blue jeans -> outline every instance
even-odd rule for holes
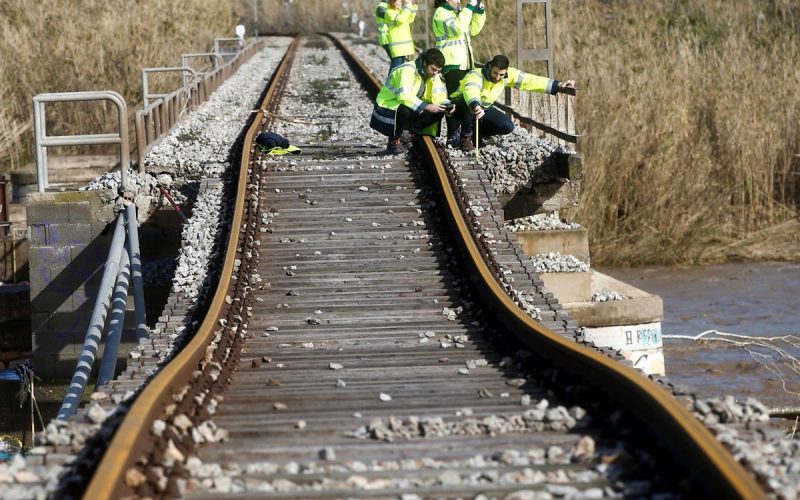
[[[389,73],[394,69],[398,67],[406,62],[406,60],[405,56],[401,56],[397,57],[391,58],[390,62]]]

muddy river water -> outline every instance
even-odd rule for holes
[[[738,399],[754,396],[770,407],[800,406],[800,263],[782,262],[738,263],[692,267],[651,267],[628,269],[599,269],[604,273],[662,297],[664,305],[662,328],[667,374],[671,380],[688,387],[701,396],[708,397],[732,394]],[[668,338],[674,335],[694,336],[708,330],[712,330],[751,337],[744,346],[719,341],[705,342]],[[769,338],[794,335],[788,342]]]

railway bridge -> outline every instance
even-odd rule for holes
[[[6,496],[113,497],[440,498],[521,498],[706,495],[753,498],[787,493],[744,452],[755,442],[781,449],[762,406],[735,403],[715,408],[672,384],[655,369],[646,376],[622,346],[610,347],[591,337],[592,300],[572,297],[593,288],[587,270],[579,281],[545,272],[558,258],[532,259],[533,248],[580,248],[580,239],[553,242],[543,224],[570,231],[559,218],[533,212],[559,212],[577,199],[581,167],[575,148],[574,94],[535,99],[509,94],[503,107],[522,127],[470,156],[449,149],[435,137],[410,138],[408,155],[385,156],[384,139],[366,127],[387,63],[378,47],[346,34],[262,37],[236,54],[214,74],[173,96],[161,96],[136,116],[139,168],[99,181],[87,192],[34,195],[29,222],[51,256],[66,247],[68,275],[97,248],[118,248],[97,273],[95,289],[107,283],[108,299],[95,305],[85,340],[60,337],[54,314],[71,321],[79,307],[41,316],[40,344],[61,343],[47,355],[54,373],[69,364],[72,383],[58,418],[48,424],[30,454],[13,465],[14,480],[1,483]],[[147,232],[147,221],[166,219],[181,227],[180,247],[169,293],[156,320],[145,318],[135,291],[147,292],[147,254],[166,242],[165,229]],[[254,139],[263,131],[279,132],[301,151],[299,155],[276,155],[259,148]],[[643,349],[654,348],[656,311],[631,336]],[[68,288],[70,300],[83,291],[52,270],[53,280],[41,280],[42,302],[55,284]],[[635,305],[615,304],[617,317],[660,305],[644,294]],[[62,241],[58,232],[85,235],[86,242]],[[97,370],[106,375],[92,387]]]

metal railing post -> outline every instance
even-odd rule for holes
[[[176,72],[180,71],[185,73],[187,72],[191,73],[193,78],[197,78],[197,72],[189,67],[181,66],[179,67],[164,67],[142,68],[141,72],[142,74],[143,102],[143,108],[147,108],[150,103],[150,98],[163,98],[170,94],[151,94],[149,91],[149,74],[153,73]]]
[[[138,340],[148,335],[146,321],[146,314],[145,301],[143,289],[143,279],[141,265],[141,258],[138,231],[138,221],[136,215],[136,206],[132,203],[126,208],[127,221],[128,251],[130,254],[130,262],[131,274],[134,292],[134,305],[137,335]]]
[[[190,68],[188,60],[192,58],[209,57],[214,57],[214,68],[215,70],[220,67],[220,63],[224,63],[223,56],[216,52],[206,52],[186,53],[181,55],[181,67]],[[187,80],[187,76],[185,72],[183,75],[183,87],[187,87],[189,83]],[[193,75],[193,79],[198,77],[196,71]]]
[[[89,380],[101,339],[102,333],[112,294],[112,287],[116,279],[119,269],[119,265],[125,240],[124,223],[124,215],[118,215],[111,246],[96,300],[79,359],[66,395],[56,418],[60,420],[67,420],[77,411]]]
[[[224,59],[225,56],[234,56],[241,52],[242,48],[242,40],[238,38],[214,38],[214,53],[219,55],[223,63],[225,62]],[[235,42],[236,50],[229,52],[223,52],[219,42]],[[258,35],[256,32],[256,38]]]
[[[123,97],[118,93],[111,91],[89,91],[87,92],[48,93],[39,94],[33,97],[36,158],[37,159],[38,191],[43,193],[49,185],[46,147],[58,146],[74,146],[108,144],[120,144],[120,159],[121,181],[123,187],[128,187],[127,176],[130,159],[127,114],[127,106]],[[118,109],[119,121],[119,134],[101,134],[54,136],[47,136],[45,102],[56,102],[96,101],[99,100],[108,100],[114,103]]]
[[[8,204],[6,194],[6,192],[8,181],[4,176],[0,176],[0,236],[6,236],[8,233],[8,229],[10,225],[9,221]]]
[[[541,61],[545,61],[547,65],[548,78],[554,78],[554,71],[552,57],[552,41],[551,0],[516,0],[517,24],[517,53],[518,55],[517,66],[525,72],[524,62],[528,60]],[[524,4],[545,4],[545,47],[533,49],[524,47],[524,36],[525,28],[523,16],[523,8]]]
[[[176,90],[169,94],[150,95],[147,77],[143,76],[144,105],[141,111],[141,123],[137,112],[137,145],[140,165],[140,169],[144,168],[144,160],[151,147],[165,134],[169,132],[173,124],[179,117],[180,113],[175,114],[171,113],[175,107],[171,101],[173,97],[187,91],[186,87]],[[236,53],[234,58],[211,72],[196,74],[197,78],[194,84],[187,89],[193,106],[206,102],[220,83],[247,60],[263,45],[262,40],[252,43]],[[178,71],[194,71],[189,68],[146,68],[142,70],[168,69]],[[157,96],[159,99],[151,103],[149,99]],[[220,37],[219,41],[226,40]]]

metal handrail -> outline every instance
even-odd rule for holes
[[[143,103],[143,107],[147,108],[150,103],[150,98],[163,98],[170,94],[153,94],[149,93],[149,73],[183,72],[184,80],[184,86],[186,88],[185,73],[191,73],[193,80],[197,78],[197,72],[190,67],[184,65],[177,67],[158,67],[142,68],[141,73],[142,81]]]
[[[235,55],[242,51],[243,46],[242,43],[242,39],[238,38],[214,38],[214,53],[222,57],[224,62],[224,56]],[[236,42],[236,48],[237,50],[229,52],[223,52],[221,49],[220,42]]]
[[[145,320],[145,308],[142,279],[135,205],[130,202],[125,211],[118,214],[112,239],[100,286],[82,348],[71,382],[56,419],[67,420],[76,413],[90,378],[104,331],[108,330],[105,343],[105,348],[97,382],[98,386],[108,382],[113,378],[116,366],[130,283],[134,285],[134,305],[137,327],[137,335],[139,339],[147,335]]]
[[[207,100],[212,92],[262,45],[261,40],[247,46],[238,53],[235,58],[220,66],[212,72],[200,75],[190,83],[189,87],[183,87],[166,95],[136,111],[135,116],[136,136],[139,171],[144,171],[144,158],[151,147],[171,130],[180,117],[179,106],[180,96],[188,95],[192,106],[198,106]]]
[[[188,60],[193,58],[206,57],[214,57],[214,71],[221,65],[220,62],[224,63],[224,59],[223,56],[215,52],[196,52],[194,53],[186,53],[181,55],[181,66],[189,68]],[[187,76],[184,72],[183,77],[183,86],[187,87],[189,83]],[[201,73],[205,75],[205,72]]]
[[[120,153],[121,184],[123,188],[128,186],[127,173],[130,161],[129,156],[129,147],[127,113],[127,104],[121,95],[112,91],[87,91],[83,92],[49,93],[39,94],[33,97],[35,140],[38,192],[43,193],[49,185],[48,178],[47,147],[110,144],[120,144]],[[53,102],[96,101],[99,100],[108,100],[114,103],[118,110],[119,120],[119,130],[117,134],[102,134],[55,136],[47,136],[45,103]]]

